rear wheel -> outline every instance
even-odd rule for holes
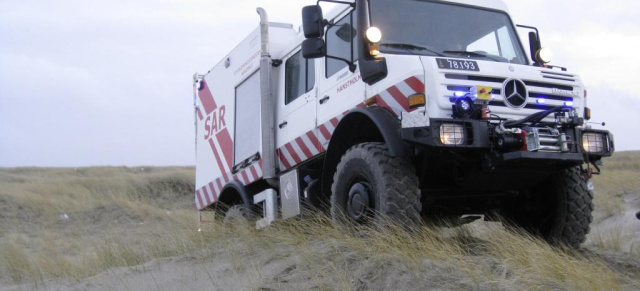
[[[230,223],[241,222],[241,223],[250,221],[251,215],[251,214],[249,210],[243,205],[233,205],[227,210],[225,214],[224,221],[225,224]]]
[[[586,236],[589,232],[593,209],[593,193],[588,190],[587,183],[579,168],[575,167],[562,171],[545,181],[530,193],[527,198],[518,201],[516,205],[507,211],[507,217],[520,226],[533,233],[538,234],[551,243],[561,243],[576,248],[586,240]]]
[[[339,223],[352,222],[358,224],[379,223],[386,218],[405,226],[414,227],[420,220],[420,191],[415,171],[408,159],[401,157],[392,157],[385,143],[363,143],[351,147],[343,156],[337,167],[333,180],[331,202],[331,213],[333,221]]]

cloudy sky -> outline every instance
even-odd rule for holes
[[[257,5],[266,8],[272,21],[300,24],[300,7],[316,2],[305,0],[244,0],[240,1],[158,0],[133,1],[129,0],[38,0],[20,1],[2,0],[0,4],[0,167],[29,166],[160,165],[194,165],[194,135],[191,80],[194,72],[206,72],[258,25]],[[640,21],[636,14],[640,9],[640,1],[610,0],[584,0],[577,6],[574,0],[506,0],[516,23],[537,26],[541,31],[544,46],[552,48],[555,56],[553,64],[567,67],[581,75],[589,90],[588,102],[593,111],[593,121],[607,122],[606,128],[615,133],[618,150],[640,150],[640,138],[635,137],[640,121],[640,93],[635,78],[640,74],[640,59],[634,52],[640,45]]]

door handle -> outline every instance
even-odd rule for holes
[[[319,103],[322,104],[326,103],[330,98],[330,96],[324,96],[323,98],[319,100]]]
[[[283,122],[280,124],[279,125],[280,130],[281,129],[287,125],[288,123],[289,122],[285,121]]]

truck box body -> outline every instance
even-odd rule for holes
[[[260,47],[260,32],[258,27],[204,76],[203,80],[196,85],[198,105],[196,109],[196,187],[195,204],[198,209],[203,209],[215,202],[224,186],[231,181],[239,181],[244,185],[251,184],[262,177],[261,160],[251,160],[252,157],[259,157],[261,149],[260,114],[260,88],[259,75]],[[276,57],[284,53],[298,37],[298,33],[290,24],[270,23],[269,30],[271,37],[270,45],[273,56]],[[250,164],[241,168],[235,167],[246,161]]]

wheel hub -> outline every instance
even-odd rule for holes
[[[349,217],[356,221],[360,221],[366,216],[367,212],[367,208],[370,208],[370,195],[371,187],[368,183],[362,182],[357,182],[350,188],[349,192],[347,204],[347,208]]]

